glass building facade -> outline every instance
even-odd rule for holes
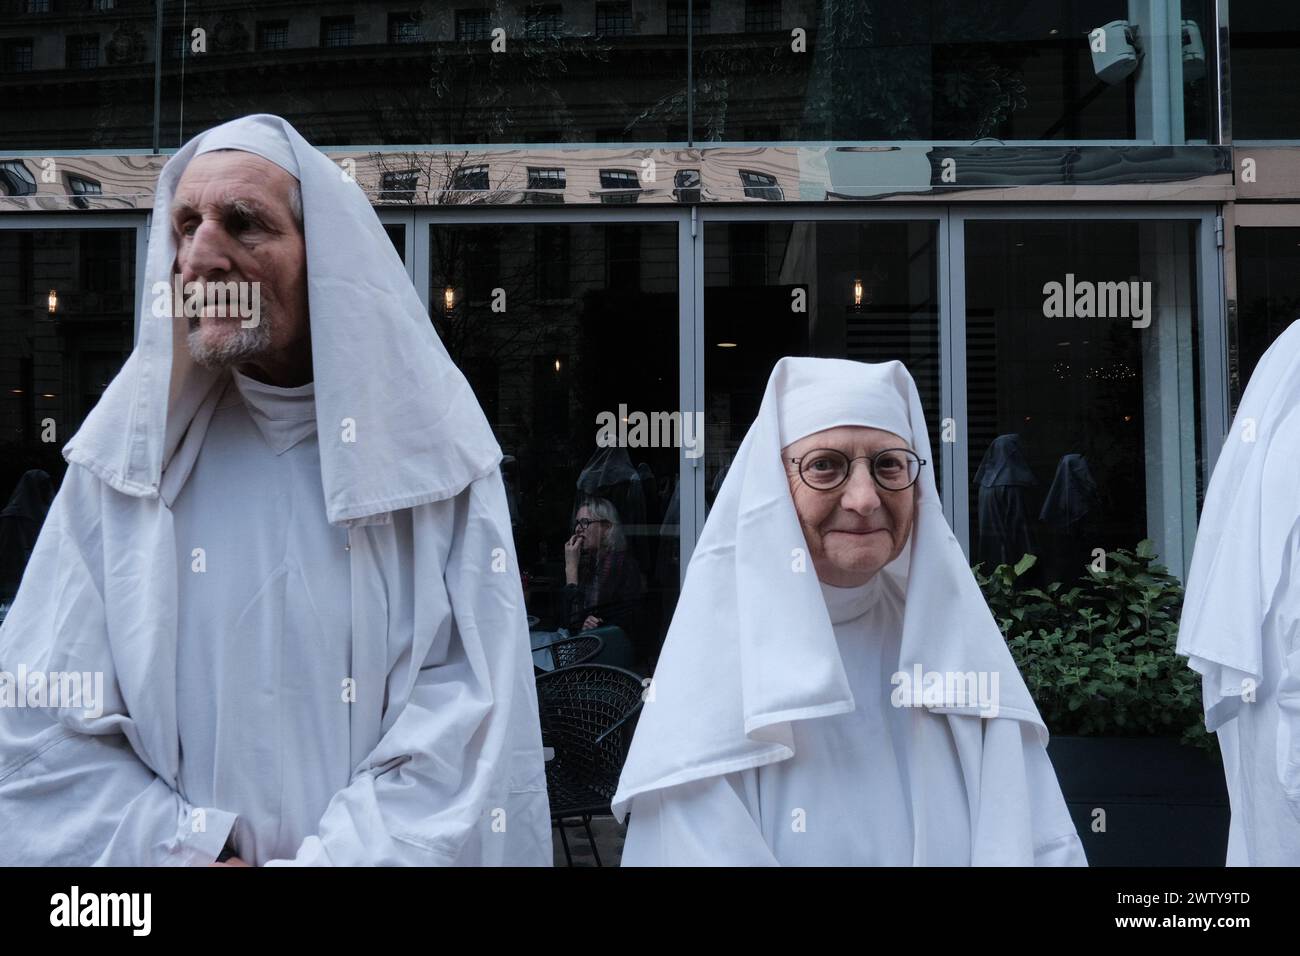
[[[624,623],[643,661],[653,659],[710,505],[780,355],[905,361],[925,403],[945,511],[971,562],[1000,563],[1034,552],[1042,580],[1072,581],[1094,548],[1131,548],[1146,537],[1175,574],[1186,574],[1206,483],[1251,369],[1300,307],[1300,97],[1290,76],[1300,65],[1300,14],[1260,2],[1009,0],[878,3],[873,0],[565,0],[561,2],[289,3],[2,0],[0,57],[0,505],[31,469],[62,479],[61,449],[124,361],[142,311],[141,276],[156,177],[169,152],[205,128],[248,113],[277,113],[356,178],[369,195],[447,347],[474,387],[502,446],[531,613],[546,627],[570,623],[562,592],[564,546],[582,509],[611,508],[641,580]],[[700,424],[700,441],[597,442],[601,412],[629,425],[656,413]],[[1052,511],[1050,488],[1081,459],[1096,488],[1082,523]],[[1053,285],[1099,289],[1091,314],[1054,313],[1045,293]],[[1012,462],[1013,484],[990,484],[988,462]]]

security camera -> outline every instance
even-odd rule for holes
[[[1182,23],[1182,60],[1184,81],[1190,81],[1200,79],[1206,75],[1206,56],[1204,44],[1199,26],[1194,20],[1184,19]]]
[[[1093,62],[1094,71],[1099,79],[1111,85],[1121,82],[1133,73],[1139,64],[1141,53],[1137,27],[1124,20],[1113,20],[1089,32],[1088,40]]]

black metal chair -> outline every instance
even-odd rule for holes
[[[542,674],[588,662],[601,653],[604,645],[603,637],[594,633],[588,632],[566,637],[532,648],[536,676]],[[543,659],[549,660],[551,667],[539,662],[537,656],[538,652],[542,652]]]
[[[614,795],[642,704],[643,679],[630,671],[597,664],[580,664],[545,673],[536,680],[544,747],[553,748],[554,756],[546,764],[548,793],[553,825],[558,827],[568,866],[573,864],[566,833],[566,826],[583,826],[598,867],[603,865],[589,824],[593,816],[611,814],[610,801]]]

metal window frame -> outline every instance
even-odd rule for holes
[[[943,443],[940,452],[945,479],[940,490],[944,512],[965,554],[970,555],[970,502],[965,480],[968,459],[966,354],[965,225],[967,221],[1006,220],[1194,221],[1197,273],[1195,281],[1200,385],[1200,455],[1203,487],[1207,485],[1230,426],[1222,250],[1216,246],[1215,227],[1220,208],[1203,204],[1140,204],[1118,203],[993,205],[983,203],[856,205],[834,208],[793,205],[701,208],[698,217],[703,224],[752,221],[939,221],[938,277],[941,415],[955,420],[955,442]],[[694,390],[704,400],[703,286],[693,289],[691,315]],[[692,543],[698,539],[704,520],[704,472],[697,466],[694,493]],[[1182,554],[1166,556],[1171,569],[1185,577],[1196,531],[1185,527]],[[703,277],[702,229],[694,250],[694,272]]]
[[[938,223],[938,280],[941,414],[956,423],[956,441],[942,444],[944,511],[963,550],[970,555],[969,498],[960,476],[966,473],[968,449],[965,344],[965,224],[969,221],[1081,220],[1136,221],[1178,220],[1195,222],[1197,317],[1202,483],[1207,484],[1230,427],[1223,251],[1216,244],[1217,207],[1203,204],[1137,204],[1117,202],[1082,205],[1058,204],[993,205],[984,203],[808,205],[668,206],[537,206],[375,207],[381,223],[405,226],[404,260],[409,275],[426,310],[429,306],[429,225],[520,224],[675,224],[677,228],[679,409],[686,411],[704,409],[704,229],[711,223],[774,221],[930,221]],[[30,230],[106,228],[135,230],[136,278],[135,334],[138,338],[152,214],[71,212],[17,213],[0,217],[1,229]],[[689,459],[679,450],[681,582],[705,521],[704,470],[701,458]],[[1184,528],[1184,554],[1190,556],[1195,530]],[[1180,571],[1171,555],[1171,570]]]
[[[957,439],[953,454],[965,472],[965,455],[969,454],[966,421],[966,363],[955,359],[965,355],[965,285],[964,280],[965,224],[969,221],[1087,220],[1114,221],[1190,221],[1198,224],[1195,237],[1197,273],[1195,282],[1200,385],[1199,456],[1202,487],[1207,487],[1230,426],[1225,302],[1223,295],[1223,257],[1216,241],[1216,220],[1221,210],[1214,206],[1186,204],[1093,204],[1084,206],[1056,204],[987,208],[966,204],[950,205],[951,262],[962,271],[952,274],[951,289],[953,316],[962,316],[962,322],[954,323],[953,362]],[[969,495],[960,495],[954,500],[953,529],[966,554],[970,555],[969,524]],[[1185,579],[1197,529],[1184,527],[1182,555],[1162,555],[1169,569]]]
[[[17,213],[0,216],[0,230],[26,231],[45,230],[133,229],[135,241],[135,304],[133,312],[133,345],[138,339],[141,313],[145,299],[145,281],[149,234],[152,215],[148,213],[108,213],[93,211],[62,211],[51,213]]]
[[[697,323],[695,303],[696,256],[693,247],[694,207],[681,206],[551,206],[513,205],[506,207],[472,204],[445,207],[423,207],[406,210],[378,209],[382,223],[407,223],[407,270],[427,312],[430,307],[429,226],[488,225],[676,224],[678,312],[678,409],[687,411],[703,407],[703,369],[696,359],[702,348],[702,324]],[[687,458],[684,449],[678,449],[680,586],[684,584],[687,564],[703,523],[703,471],[697,458]]]

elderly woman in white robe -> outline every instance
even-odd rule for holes
[[[868,364],[836,359],[785,358],[776,363],[756,420],[739,449],[698,544],[613,804],[617,817],[630,814],[624,865],[1087,865],[1045,748],[1047,733],[940,507],[923,413],[913,380],[901,363]]]

